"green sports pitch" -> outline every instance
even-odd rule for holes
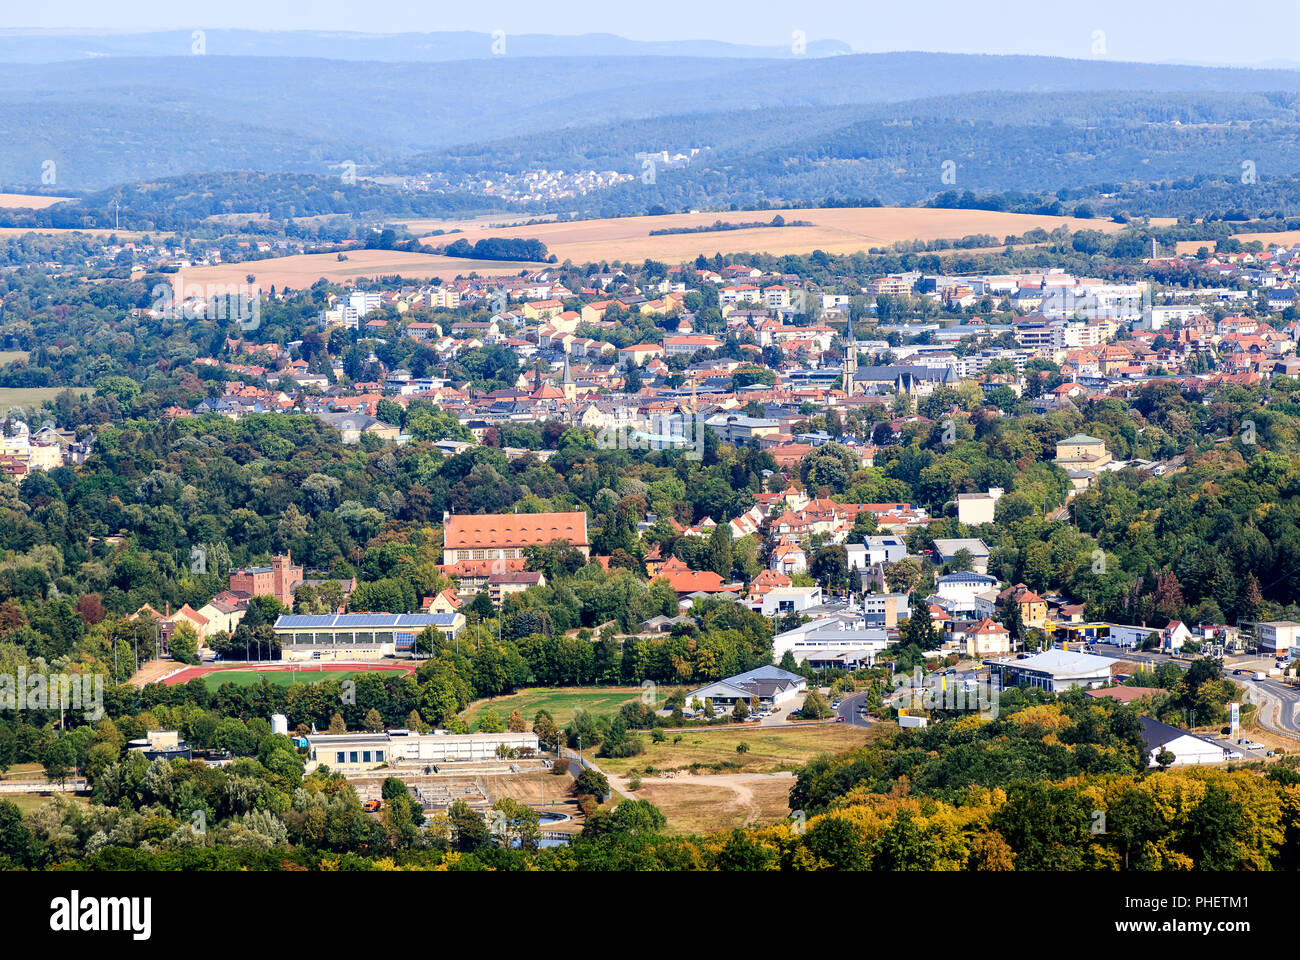
[[[223,683],[232,683],[238,686],[259,686],[264,676],[270,684],[285,686],[296,684],[315,684],[330,680],[356,679],[367,675],[387,678],[410,672],[399,668],[355,671],[329,670],[318,670],[305,668],[301,670],[220,670],[205,674],[201,677],[210,690],[216,691]]]

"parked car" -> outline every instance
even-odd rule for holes
[[[835,719],[835,723],[845,723],[846,721],[845,717],[841,716],[837,716]]]

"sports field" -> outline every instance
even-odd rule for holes
[[[164,685],[171,686],[201,678],[210,689],[215,690],[223,683],[233,683],[238,686],[259,685],[264,676],[273,684],[285,686],[297,683],[315,684],[328,680],[352,678],[364,673],[376,673],[393,676],[414,672],[415,666],[396,666],[389,664],[336,663],[291,665],[274,663],[258,668],[196,666],[185,668],[163,680]]]

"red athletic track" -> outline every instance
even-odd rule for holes
[[[367,662],[363,663],[331,663],[305,663],[299,666],[286,664],[201,666],[189,667],[161,682],[168,686],[184,683],[211,673],[224,671],[265,672],[296,670],[303,673],[326,672],[358,672],[378,670],[401,670],[406,673],[414,673],[416,668],[403,664]]]

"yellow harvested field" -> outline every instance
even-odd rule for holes
[[[1271,244],[1294,245],[1300,242],[1300,231],[1276,231],[1274,232],[1250,232],[1236,233],[1232,236],[1243,244],[1258,241],[1266,247]],[[1213,253],[1217,247],[1217,242],[1213,240],[1192,240],[1188,241],[1179,241],[1176,246],[1178,255],[1189,254],[1195,254],[1199,248],[1206,247]]]
[[[1238,233],[1233,236],[1243,244],[1258,240],[1266,246],[1275,243],[1290,245],[1300,243],[1300,231],[1278,231],[1272,232]]]
[[[526,269],[535,269],[543,264],[450,258],[420,253],[376,250],[355,250],[345,252],[347,260],[339,261],[335,253],[309,254],[193,268],[181,271],[178,275],[185,285],[243,285],[250,274],[254,277],[253,285],[264,290],[273,285],[278,288],[304,289],[323,278],[331,282],[346,285],[362,280],[397,274],[413,280],[425,280],[437,277],[447,280],[474,272],[486,276],[512,275]]]
[[[43,209],[58,203],[73,199],[69,197],[0,193],[0,209]]]
[[[817,249],[836,254],[849,254],[909,240],[959,239],[968,235],[991,234],[1000,242],[1008,235],[1020,235],[1036,227],[1050,231],[1064,225],[1071,230],[1089,229],[1116,233],[1122,226],[1108,221],[972,210],[878,207],[764,211],[737,211],[603,219],[502,228],[469,226],[455,237],[425,236],[423,242],[435,248],[461,238],[471,243],[491,236],[539,239],[558,260],[579,263],[605,260],[638,261],[648,258],[674,263],[716,253],[766,252],[774,255],[805,254]],[[652,236],[650,230],[711,225],[714,221],[737,222],[768,221],[778,213],[786,220],[810,221],[813,226],[790,226]]]

